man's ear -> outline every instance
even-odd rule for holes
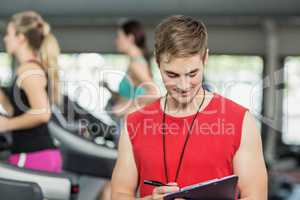
[[[208,61],[209,51],[208,47],[205,51],[204,55],[203,56],[203,64],[206,65]]]
[[[153,54],[153,55],[155,59],[156,63],[158,67],[159,69],[160,67],[159,58],[158,60],[155,50]]]

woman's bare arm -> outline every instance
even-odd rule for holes
[[[9,116],[12,116],[13,114],[13,108],[9,100],[5,94],[4,91],[3,92],[0,88],[0,103],[3,107]]]
[[[144,63],[136,62],[132,62],[130,65],[130,70],[139,83],[138,87],[143,87],[145,90],[145,94],[142,95],[133,100],[121,101],[114,107],[113,111],[117,116],[121,117],[128,113],[132,112],[139,109],[148,104],[156,100],[160,97],[159,90],[159,89],[152,79],[148,64],[146,62]]]
[[[19,116],[8,119],[6,123],[6,131],[16,130],[21,129],[26,129],[34,127],[40,124],[48,122],[50,118],[51,114],[48,95],[45,87],[47,83],[47,79],[44,72],[37,66],[25,70],[20,73],[18,80],[18,84],[25,92],[29,102],[29,109],[23,114]],[[19,101],[17,104],[21,109],[25,109],[24,102]]]

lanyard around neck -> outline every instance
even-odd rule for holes
[[[188,130],[188,133],[185,140],[184,145],[181,152],[180,157],[179,163],[176,170],[176,174],[174,182],[178,182],[177,181],[182,163],[182,162],[187,144],[190,136],[193,125],[204,102],[205,98],[205,89],[204,91],[204,95],[200,104],[195,115],[194,116],[190,126]],[[167,166],[166,151],[166,144],[165,139],[166,141],[165,125],[166,127],[165,121],[166,113],[165,115],[167,102],[168,94],[167,92],[166,99],[164,105],[163,115],[162,124],[162,129],[163,135],[162,133],[163,139],[163,151],[164,165],[164,169],[165,173],[166,183],[169,183],[169,179]],[[201,90],[199,88],[199,90],[197,93]]]

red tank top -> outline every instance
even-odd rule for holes
[[[235,153],[239,148],[241,135],[243,118],[247,109],[220,95],[215,94],[210,102],[198,115],[191,131],[191,135],[187,144],[180,171],[177,182],[180,188],[182,187],[216,178],[219,178],[233,174],[233,160]],[[139,176],[140,197],[151,195],[154,187],[143,184],[143,180],[154,180],[166,182],[164,167],[163,156],[162,123],[163,111],[160,104],[160,99],[139,110],[128,115],[127,120],[127,130],[132,144],[134,156]],[[174,182],[177,167],[179,162],[180,154],[184,144],[185,138],[194,115],[183,117],[176,117],[166,114],[166,153],[169,181]]]

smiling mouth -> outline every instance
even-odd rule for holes
[[[183,91],[177,90],[175,91],[181,96],[185,97],[190,95],[191,91],[192,90],[187,91]]]

